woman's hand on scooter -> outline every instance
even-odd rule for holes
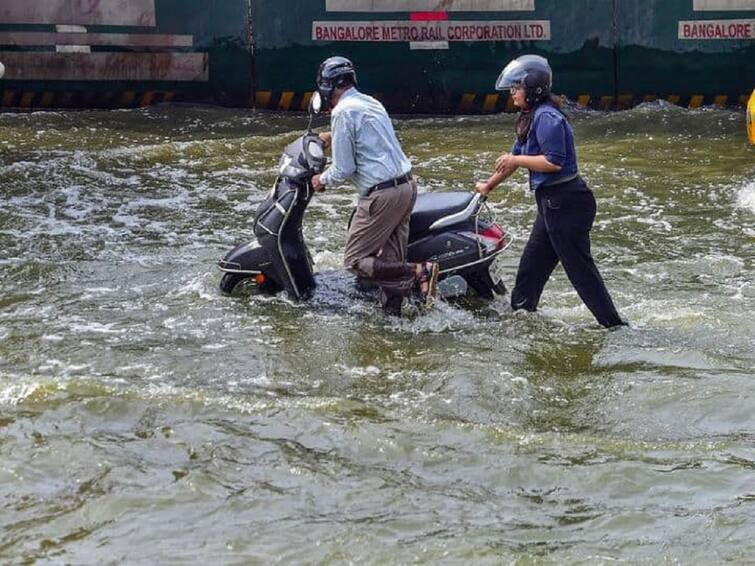
[[[517,156],[509,153],[502,153],[497,159],[495,165],[495,171],[500,174],[511,175],[519,167],[515,162]]]
[[[480,193],[481,195],[486,196],[490,193],[492,189],[486,181],[480,181],[476,183],[475,188],[476,192]]]

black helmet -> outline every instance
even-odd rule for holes
[[[322,62],[319,68],[317,76],[317,88],[322,98],[325,109],[331,105],[331,97],[334,89],[342,87],[346,84],[357,85],[356,72],[354,66],[350,60],[344,57],[338,56],[334,56],[329,58]]]
[[[550,95],[552,87],[552,70],[546,58],[536,55],[524,55],[511,61],[503,70],[497,80],[495,88],[499,90],[506,90],[521,86],[526,89],[526,102],[530,107],[541,101]]]

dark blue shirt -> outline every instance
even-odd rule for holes
[[[525,155],[530,156],[543,155],[552,164],[561,166],[561,171],[554,173],[547,173],[530,171],[530,188],[535,191],[538,187],[554,184],[558,184],[559,180],[574,177],[578,172],[577,161],[573,130],[571,125],[564,115],[552,105],[546,103],[537,107],[534,111],[533,121],[527,139],[524,143],[517,140],[512,149],[511,153],[515,155]]]

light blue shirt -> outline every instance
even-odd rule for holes
[[[411,163],[403,152],[390,119],[383,105],[372,97],[361,93],[353,87],[342,94],[331,115],[332,149],[332,165],[321,175],[321,182],[325,185],[330,186],[343,184],[347,179],[352,179],[360,196],[366,196],[370,188],[377,184],[402,176],[411,171]]]

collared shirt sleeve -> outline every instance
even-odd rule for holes
[[[352,177],[356,171],[355,152],[355,141],[353,132],[346,113],[339,113],[333,116],[331,127],[332,133],[332,162],[330,167],[322,174],[320,179],[324,186],[335,186],[343,184],[346,180]]]
[[[564,119],[547,113],[542,113],[538,118],[535,127],[535,134],[542,153],[549,162],[555,165],[562,167],[565,163],[567,154],[565,125],[563,124]]]
[[[517,139],[514,143],[511,149],[510,153],[513,155],[521,155],[523,150],[523,144]]]

